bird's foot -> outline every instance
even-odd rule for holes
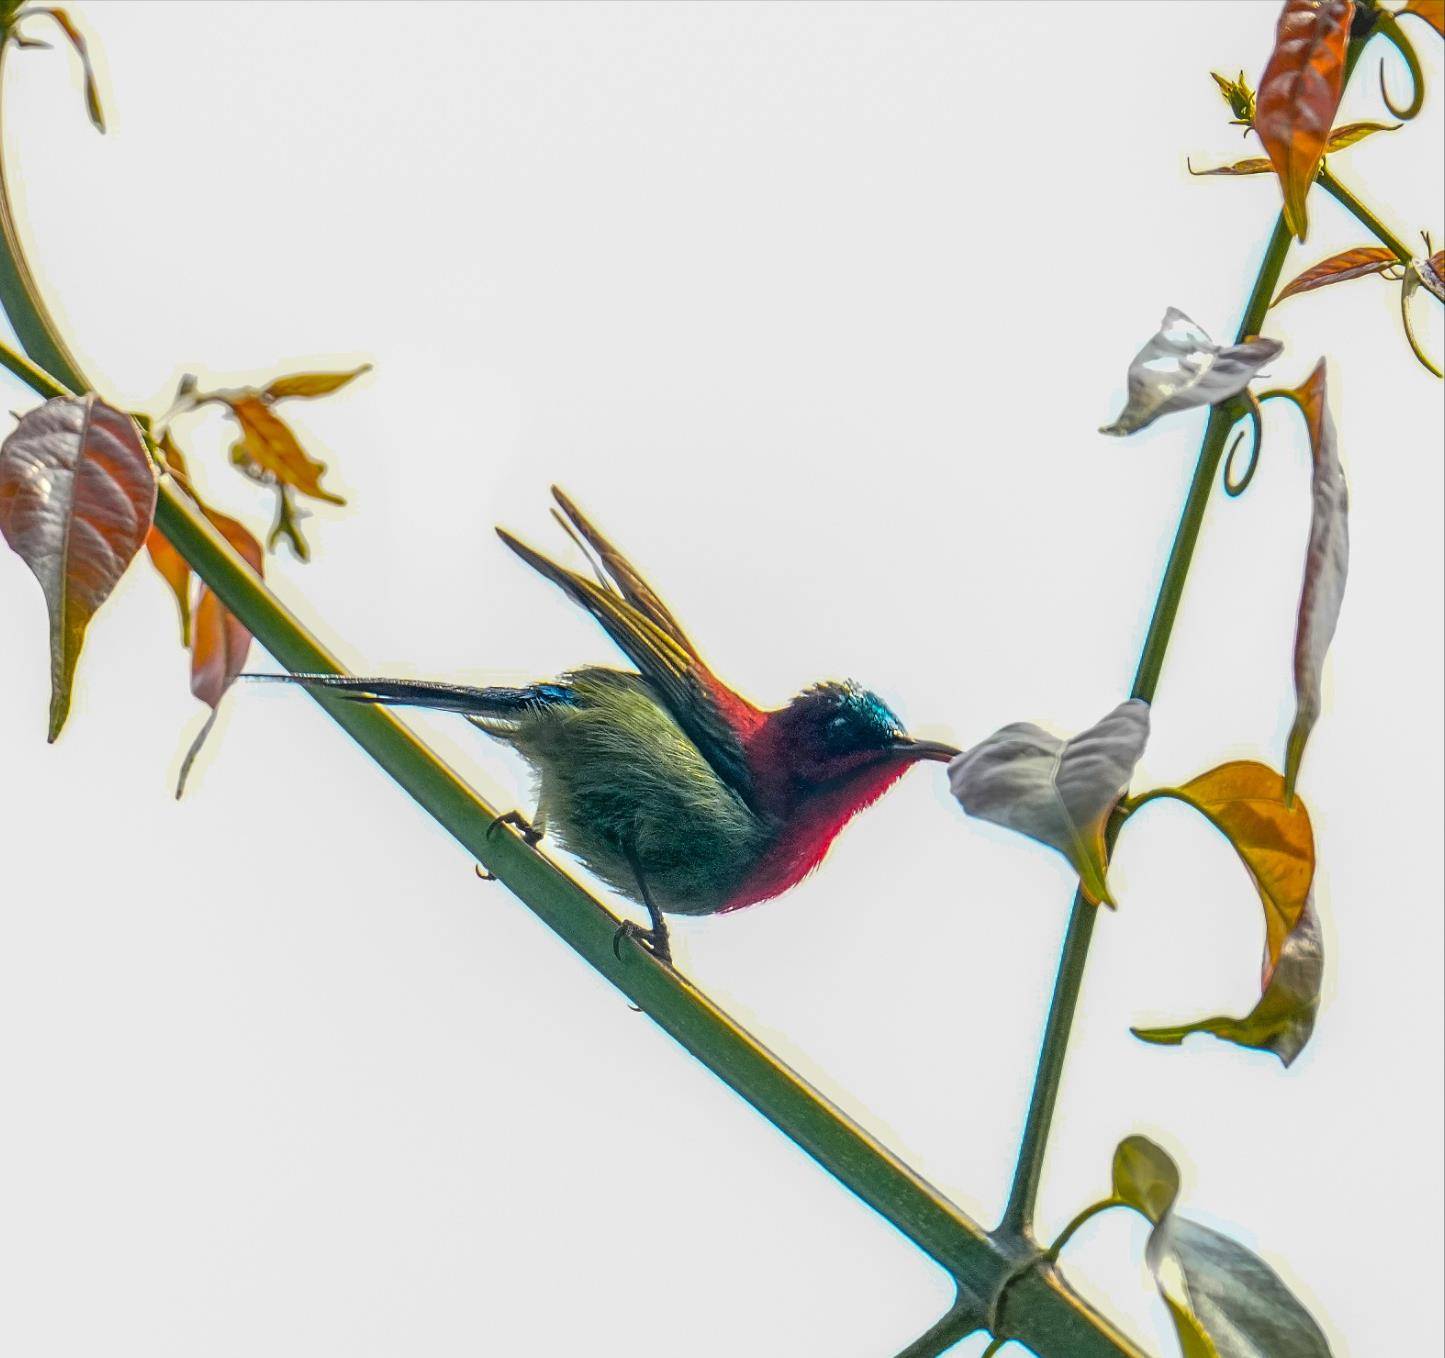
[[[502,825],[509,825],[515,828],[529,847],[535,847],[544,837],[544,831],[532,825],[520,812],[512,810],[496,818],[489,827],[487,833],[489,835]]]
[[[671,966],[670,942],[665,931],[660,933],[652,929],[645,929],[632,920],[625,920],[619,926],[613,935],[613,949],[615,956],[621,961],[621,945],[624,938],[633,940],[648,950],[659,961],[666,965]]]

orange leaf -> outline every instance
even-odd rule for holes
[[[191,647],[191,691],[213,709],[184,757],[177,783],[176,796],[182,795],[192,766],[214,724],[221,700],[236,677],[243,669],[251,640],[251,633],[224,605],[208,586],[203,585],[197,601]],[[255,537],[240,523],[214,511],[206,510],[207,516],[212,524],[259,575],[263,574],[263,552]]]
[[[190,592],[191,569],[188,562],[156,527],[152,526],[147,536],[145,545],[153,565],[175,596],[181,623],[182,645],[189,648],[191,627]]]
[[[1425,21],[1439,33],[1445,37],[1445,0],[1408,0],[1400,12],[1411,14]]]
[[[53,399],[26,414],[0,447],[0,532],[39,580],[49,610],[52,690],[48,739],[55,740],[68,714],[73,678],[88,623],[145,541],[153,519],[157,492],[154,471],[132,419],[91,395]]]
[[[313,398],[332,393],[371,369],[372,365],[367,362],[350,371],[331,373],[309,373],[295,374],[276,379],[261,390],[261,398],[268,402],[297,397]]]
[[[1353,0],[1286,0],[1277,27],[1275,47],[1259,83],[1255,127],[1281,180],[1286,223],[1293,234],[1303,241],[1307,230],[1306,196],[1321,163],[1343,88],[1344,65],[1354,7]]]
[[[1391,250],[1381,247],[1362,247],[1333,255],[1301,274],[1283,289],[1272,305],[1276,305],[1288,297],[1346,280],[1381,272],[1400,262]]]
[[[1301,801],[1289,799],[1284,778],[1273,769],[1254,761],[1233,761],[1209,771],[1178,788],[1160,789],[1136,800],[1134,808],[1156,797],[1170,797],[1183,801],[1204,815],[1231,843],[1250,876],[1264,909],[1266,935],[1259,1004],[1244,1019],[1214,1018],[1164,1028],[1134,1029],[1136,1036],[1154,1043],[1175,1044],[1193,1032],[1208,1032],[1235,1044],[1272,1050],[1288,1065],[1307,1042],[1317,1008],[1323,968],[1318,928],[1310,904],[1315,867],[1314,839],[1308,813]]]
[[[241,425],[242,439],[239,446],[254,463],[277,479],[312,497],[336,504],[345,504],[344,499],[320,486],[320,479],[327,469],[325,464],[309,456],[302,448],[290,429],[257,394],[218,394]]]

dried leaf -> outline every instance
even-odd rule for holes
[[[1274,169],[1273,163],[1268,158],[1249,158],[1229,165],[1197,171],[1187,162],[1189,173],[1197,177],[1208,176],[1239,176],[1271,173]]]
[[[365,363],[350,371],[331,373],[309,373],[295,374],[276,379],[261,390],[261,397],[268,402],[297,397],[314,398],[334,392],[371,369],[371,363]]]
[[[1322,706],[1321,688],[1323,663],[1338,621],[1348,570],[1348,496],[1343,471],[1336,453],[1334,425],[1328,409],[1325,362],[1322,358],[1308,380],[1292,393],[1304,414],[1310,437],[1312,457],[1312,512],[1294,650],[1296,716],[1288,739],[1285,766],[1285,797],[1288,802],[1292,797],[1305,745]]]
[[[315,498],[336,504],[345,504],[343,499],[321,486],[320,480],[326,469],[325,464],[311,457],[303,450],[290,429],[257,395],[229,396],[225,401],[241,427],[242,437],[239,446],[250,460],[279,481]]]
[[[1171,1157],[1153,1142],[1143,1136],[1133,1135],[1119,1143],[1114,1154],[1112,1168],[1112,1186],[1113,1196],[1142,1214],[1156,1226],[1172,1209],[1181,1188],[1178,1169]]]
[[[1286,0],[1277,26],[1275,47],[1259,83],[1255,127],[1280,178],[1286,223],[1297,239],[1304,240],[1307,230],[1306,196],[1323,158],[1343,88],[1344,66],[1354,8],[1353,0]]]
[[[237,675],[243,670],[252,635],[208,587],[203,585],[197,601],[192,642],[191,689],[194,695],[213,708],[183,760],[176,791],[177,799],[182,795],[192,766],[212,728],[222,699]],[[209,509],[206,516],[258,575],[263,575],[263,554],[260,545],[245,525]]]
[[[1324,962],[1318,928],[1309,904],[1316,862],[1313,835],[1307,810],[1301,801],[1287,802],[1283,776],[1267,766],[1253,761],[1234,761],[1213,769],[1180,787],[1155,790],[1134,801],[1134,808],[1157,797],[1177,798],[1201,813],[1231,842],[1255,885],[1264,911],[1266,929],[1261,1000],[1245,1018],[1213,1017],[1182,1025],[1132,1030],[1142,1041],[1175,1046],[1191,1033],[1204,1032],[1242,1046],[1273,1051],[1288,1066],[1303,1048],[1311,1034],[1319,1002]]]
[[[1400,124],[1390,124],[1368,121],[1362,121],[1339,126],[1332,131],[1327,141],[1326,152],[1333,153],[1355,144],[1378,132],[1399,130]]]
[[[952,792],[967,813],[1017,831],[1059,850],[1076,869],[1089,898],[1114,905],[1107,888],[1104,831],[1107,819],[1123,793],[1149,736],[1149,704],[1136,699],[1123,702],[1094,726],[1066,741],[1030,723],[1009,724],[952,761],[948,768]]]
[[[1199,406],[1219,404],[1239,394],[1266,364],[1278,357],[1284,347],[1277,341],[1259,338],[1228,347],[1215,345],[1205,332],[1178,309],[1169,307],[1158,332],[1133,358],[1128,373],[1128,398],[1125,408],[1112,424],[1102,427],[1100,432],[1120,436],[1139,431],[1164,414]]]
[[[1266,1261],[1220,1233],[1175,1214],[1181,1176],[1171,1156],[1148,1138],[1134,1135],[1119,1144],[1113,1162],[1114,1195],[1153,1223],[1144,1255],[1175,1326],[1184,1358],[1331,1358],[1328,1342],[1317,1324]]]
[[[1425,21],[1438,33],[1445,37],[1445,0],[1408,0],[1399,13],[1413,15]]]
[[[87,626],[145,540],[155,512],[156,482],[148,456],[131,419],[93,396],[56,398],[25,415],[0,448],[0,532],[38,578],[49,608],[52,691],[48,739],[55,740],[69,711],[74,673]]]
[[[1272,305],[1277,305],[1288,297],[1354,278],[1380,273],[1399,263],[1392,250],[1382,247],[1360,247],[1331,256],[1301,274],[1283,289]]]

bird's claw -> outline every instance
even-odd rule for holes
[[[487,833],[490,837],[501,825],[509,825],[515,828],[528,847],[535,847],[544,837],[544,831],[533,826],[520,812],[514,810],[505,813],[494,820],[488,828]]]
[[[474,869],[478,878],[483,881],[496,881],[497,879],[495,874],[485,869],[479,864],[475,864]]]
[[[630,939],[642,946],[659,961],[666,965],[671,965],[670,947],[665,937],[659,938],[655,932],[644,928],[632,920],[625,920],[618,927],[613,936],[613,950],[616,957],[621,961],[621,945],[624,938]]]

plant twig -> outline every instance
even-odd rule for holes
[[[1404,264],[1409,264],[1414,255],[1404,244],[1361,200],[1337,179],[1327,165],[1322,165],[1317,177],[1317,184],[1338,201]]]

